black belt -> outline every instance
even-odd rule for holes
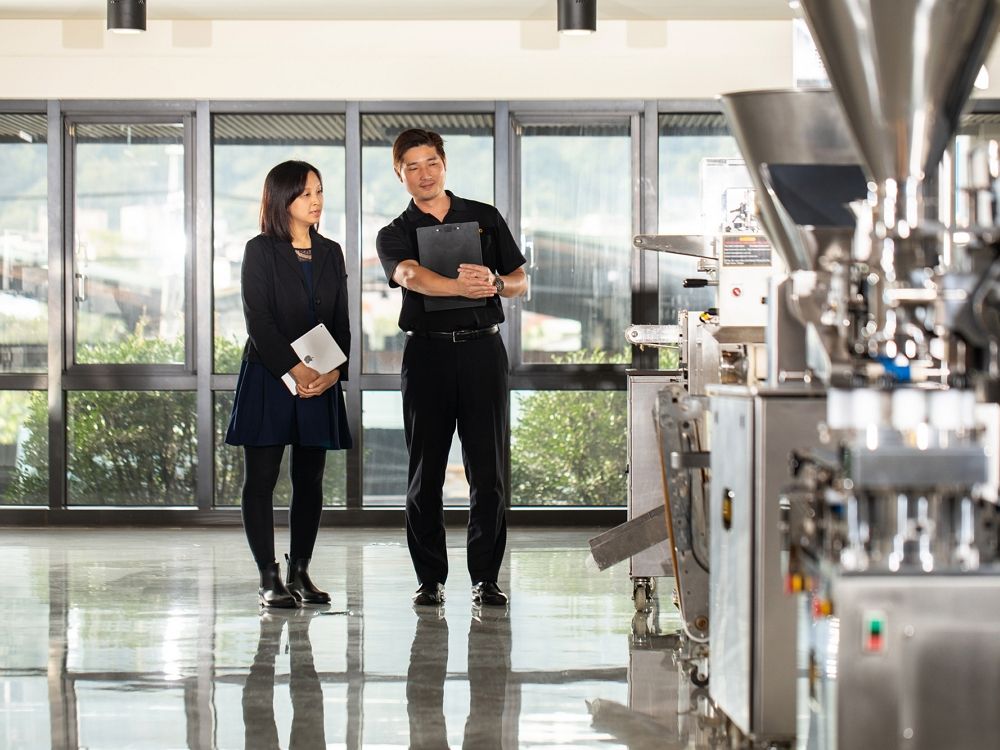
[[[495,335],[499,332],[499,325],[496,324],[482,329],[460,330],[450,332],[436,331],[407,331],[406,336],[451,341],[454,343],[458,343]]]

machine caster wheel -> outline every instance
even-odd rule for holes
[[[635,578],[633,581],[633,594],[632,596],[635,608],[637,612],[642,612],[648,609],[655,587],[655,581],[651,578]]]
[[[706,687],[709,683],[709,679],[708,675],[700,673],[697,666],[693,666],[689,674],[689,678],[694,685],[700,688]]]

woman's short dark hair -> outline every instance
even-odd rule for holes
[[[401,132],[394,141],[392,153],[394,170],[400,173],[404,155],[409,149],[420,146],[430,146],[434,148],[441,159],[445,161],[444,141],[438,133],[423,129],[413,128]]]
[[[261,232],[265,235],[286,241],[292,241],[289,225],[288,206],[304,192],[309,172],[315,173],[322,184],[322,176],[317,168],[304,161],[291,160],[280,163],[271,169],[265,179],[260,210],[260,218]]]

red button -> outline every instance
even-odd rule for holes
[[[734,297],[738,297],[742,295],[742,291],[740,287],[734,287],[732,290],[732,294]]]

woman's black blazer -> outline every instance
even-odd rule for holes
[[[312,231],[313,292],[311,305],[307,282],[291,243],[261,234],[250,240],[246,245],[241,274],[242,297],[248,337],[243,356],[244,360],[261,363],[278,379],[300,361],[289,343],[320,323],[324,323],[341,349],[349,355],[351,339],[348,312],[347,279],[345,260],[341,245]],[[341,381],[348,377],[348,361],[339,367]]]

